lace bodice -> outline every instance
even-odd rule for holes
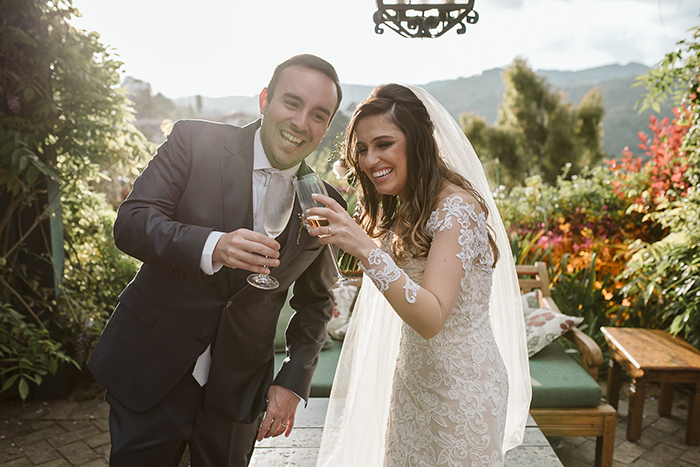
[[[508,389],[506,372],[491,329],[488,312],[492,281],[493,259],[488,239],[485,215],[458,197],[446,198],[442,207],[433,212],[425,228],[431,237],[446,229],[460,229],[458,255],[464,271],[459,296],[442,329],[435,337],[426,340],[404,323],[392,392],[391,410],[387,434],[387,449],[385,467],[425,466],[503,466],[502,441],[504,431]],[[416,286],[422,285],[426,259],[413,259],[397,264]],[[381,250],[390,254],[389,244],[385,242]]]

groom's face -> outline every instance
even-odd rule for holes
[[[260,136],[266,156],[273,167],[283,169],[293,167],[304,159],[317,147],[328,129],[338,98],[335,82],[322,72],[299,65],[292,65],[282,71],[273,95],[269,95],[266,87],[260,94],[260,111],[263,116]]]

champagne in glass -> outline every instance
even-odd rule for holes
[[[296,182],[296,190],[300,205],[303,213],[314,207],[325,207],[325,205],[313,199],[312,194],[316,193],[328,196],[323,180],[315,173],[311,173],[299,178]],[[336,270],[337,280],[331,289],[335,289],[343,285],[353,284],[357,279],[344,277],[339,267],[337,258],[331,244],[327,244],[330,253]],[[329,226],[328,219],[318,216],[305,216],[304,219],[310,228]],[[328,235],[320,235],[321,238]]]
[[[325,227],[327,227],[329,224],[328,220],[322,217],[318,216],[306,216],[305,219],[308,224],[309,224],[310,228]]]
[[[280,173],[271,173],[265,197],[263,209],[263,224],[266,234],[271,238],[276,238],[285,228],[289,220],[294,204],[294,194],[295,176],[291,180],[284,178]],[[248,283],[258,288],[265,290],[271,290],[279,287],[279,282],[275,278],[268,275],[260,274],[250,274],[247,279]]]

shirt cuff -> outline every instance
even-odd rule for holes
[[[206,275],[212,275],[217,272],[223,267],[222,263],[213,262],[212,258],[213,252],[218,241],[224,234],[223,232],[211,231],[205,243],[200,260],[200,268]]]

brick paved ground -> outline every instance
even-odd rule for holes
[[[643,428],[641,438],[635,442],[629,442],[626,438],[628,407],[628,385],[624,386],[620,394],[620,401],[618,409],[618,420],[616,428],[616,440],[613,461],[613,467],[700,467],[700,446],[692,447],[685,444],[685,433],[688,408],[688,393],[677,388],[670,417],[660,417],[657,412],[659,384],[651,384],[647,386],[644,410]],[[565,467],[593,467],[595,454],[595,437],[549,439]],[[605,395],[605,383],[600,383]]]
[[[108,423],[109,406],[102,398],[82,402],[56,401],[35,401],[25,404],[12,400],[3,401],[0,405],[0,467],[12,466],[17,467],[108,467],[110,443]],[[188,466],[188,455],[180,465]]]
[[[16,401],[4,401],[0,406],[0,466],[106,466],[109,451],[108,406],[103,400],[91,400],[86,402],[46,401],[37,401],[24,405]]]
[[[81,402],[60,401],[34,401],[25,405],[13,400],[0,401],[0,467],[71,467],[75,466],[92,467],[107,466],[109,453],[108,404],[101,398]],[[688,397],[687,393],[677,390],[671,417],[659,417],[656,412],[658,385],[650,385],[647,390],[644,425],[641,439],[633,444],[626,440],[627,402],[626,392],[622,391],[616,434],[617,439],[614,457],[614,467],[700,467],[700,447],[690,447],[684,444]],[[591,438],[561,438],[552,440],[556,451],[565,467],[592,467],[595,451],[595,440]],[[186,452],[180,466],[187,467],[189,458]]]

